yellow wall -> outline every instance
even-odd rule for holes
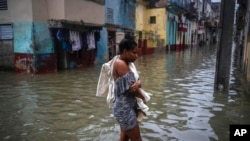
[[[146,12],[146,7],[144,5],[140,4],[138,4],[138,6],[136,8],[136,31],[143,31],[144,29],[145,22],[144,21],[145,16]]]
[[[149,31],[153,33],[153,36],[151,33],[151,36],[148,42],[148,47],[156,47],[157,45],[157,41],[154,35],[159,35],[159,39],[163,39],[165,40],[164,45],[166,42],[166,9],[164,8],[157,8],[153,9],[148,9],[146,14],[146,18],[144,19],[145,27],[146,31]],[[156,24],[150,24],[149,22],[150,20],[150,16],[156,16]]]
[[[164,41],[164,46],[166,43],[166,10],[167,9],[163,8],[147,9],[144,5],[139,3],[136,9],[136,31],[143,31],[143,39],[147,39],[147,46],[150,47],[156,47],[157,45],[157,36],[155,35],[158,35],[159,39],[163,39]],[[150,16],[155,16],[156,18],[156,24],[150,24]]]

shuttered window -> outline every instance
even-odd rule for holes
[[[0,11],[4,10],[8,10],[7,0],[0,0]]]
[[[0,40],[4,40],[13,39],[13,29],[11,24],[6,24],[4,25],[0,25]]]
[[[107,22],[110,23],[114,23],[114,19],[113,10],[112,8],[107,8]]]

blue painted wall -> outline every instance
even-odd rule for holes
[[[104,26],[103,28],[100,32],[100,39],[97,43],[97,48],[96,63],[98,64],[102,64],[108,60],[108,49],[107,45],[108,47],[107,38],[108,40],[107,34],[108,36],[107,30]]]
[[[32,46],[32,22],[18,22],[20,23],[15,23],[13,24],[14,44],[14,53],[27,53],[31,54],[35,51],[34,50]]]
[[[169,18],[167,22],[167,45],[175,45],[176,43],[177,28],[177,24],[175,20],[174,21],[174,17],[175,15],[170,12],[168,12],[168,18]]]
[[[18,72],[25,72],[25,71],[33,73],[52,72],[56,71],[56,57],[54,53],[54,47],[52,38],[50,34],[50,32],[46,23],[32,22],[18,22],[13,24],[14,38],[14,44],[15,66],[15,70]]]
[[[106,0],[105,5],[106,12],[105,13],[105,22],[126,27],[134,30],[135,28],[135,19],[136,1],[134,0]],[[109,8],[113,9],[113,21],[108,20],[107,15],[107,8]]]
[[[135,19],[136,1],[134,0],[106,0],[105,3],[105,22],[111,24],[121,27],[116,30],[119,32],[124,32],[123,28],[127,28],[132,30],[135,31]],[[98,49],[97,52],[96,63],[103,63],[107,61],[108,59],[108,33],[107,28],[104,27],[101,32],[100,42],[99,40],[97,44]],[[107,8],[113,9],[113,20],[108,19],[107,10]]]
[[[136,1],[134,0],[121,0],[121,2],[119,6],[120,6],[119,8],[119,12],[120,14],[118,18],[120,22],[119,25],[135,30],[135,15],[136,5]]]
[[[35,44],[35,52],[40,54],[43,53],[54,53],[54,47],[52,38],[50,32],[46,23],[33,22],[33,40]]]
[[[14,53],[25,53],[29,54],[38,53],[54,53],[53,41],[50,35],[50,32],[46,23],[25,22],[24,22],[17,22],[19,23],[14,23]]]

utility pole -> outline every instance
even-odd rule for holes
[[[231,64],[232,44],[233,32],[234,18],[235,0],[221,0],[221,12],[219,28],[221,29],[219,44],[217,51],[216,67],[215,78],[214,89],[218,91],[218,90],[222,91],[227,92],[229,91],[229,87],[230,73]]]

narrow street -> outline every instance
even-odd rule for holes
[[[250,123],[250,97],[244,91],[244,83],[241,79],[240,74],[235,65],[232,65],[229,93],[214,92],[214,83],[216,59],[216,46],[208,46],[206,47],[194,47],[178,52],[167,52],[159,50],[153,54],[140,57],[136,62],[136,66],[140,73],[143,88],[153,94],[148,104],[150,108],[148,116],[141,124],[141,130],[143,141],[211,141],[216,140],[225,141],[229,141],[229,124],[246,124]],[[32,76],[26,73],[18,74],[7,72],[0,72],[0,127],[0,140],[10,140],[15,141],[19,140],[52,141],[103,141],[118,140],[119,136],[119,126],[112,115],[111,110],[107,107],[105,98],[100,98],[95,96],[97,82],[101,66],[95,65],[84,69],[76,69]]]

